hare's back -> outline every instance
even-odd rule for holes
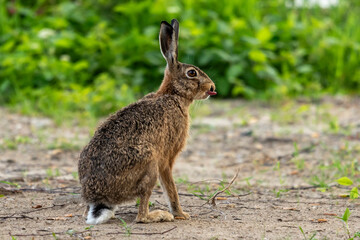
[[[81,158],[85,158],[94,157],[102,159],[107,155],[122,152],[126,149],[138,149],[141,145],[144,149],[148,149],[153,145],[158,145],[164,136],[162,133],[168,129],[169,121],[169,116],[172,115],[167,108],[172,104],[165,104],[157,99],[149,99],[137,102],[122,109],[112,115],[101,124],[87,146],[83,150],[81,154]]]

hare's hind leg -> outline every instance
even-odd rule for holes
[[[160,182],[164,192],[164,194],[167,199],[170,210],[172,214],[180,219],[190,219],[190,215],[187,213],[183,212],[182,208],[181,208],[177,191],[175,183],[173,179],[172,173],[170,168],[165,168],[160,171]]]
[[[170,213],[166,211],[156,210],[149,213],[149,199],[151,195],[153,189],[156,183],[157,177],[157,168],[156,164],[151,164],[152,166],[148,168],[147,174],[143,178],[139,185],[141,194],[140,195],[140,203],[139,207],[138,214],[135,221],[139,223],[162,222],[174,221],[174,216]]]

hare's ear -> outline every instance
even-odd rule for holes
[[[171,24],[175,32],[176,46],[176,52],[178,47],[177,44],[178,46],[179,27],[179,23],[176,19],[172,19]]]
[[[161,51],[169,66],[170,67],[171,67],[177,64],[178,46],[178,39],[179,25],[178,20],[174,19],[171,21],[171,25],[165,21],[162,22],[161,25],[159,37]]]

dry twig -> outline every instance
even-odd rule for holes
[[[162,232],[152,232],[148,233],[144,232],[146,233],[135,232],[131,232],[131,235],[162,235],[171,231],[175,229],[176,228],[178,227],[176,226],[173,227],[173,228],[166,230]],[[108,232],[110,233],[106,233],[106,235],[113,234],[127,234],[123,232]]]
[[[53,205],[49,207],[44,207],[33,210],[18,213],[14,213],[10,215],[4,215],[6,214],[0,215],[0,219],[17,218],[22,218],[35,219],[24,214],[27,214],[44,210],[56,207],[61,207],[65,205],[63,204],[59,204],[61,205]],[[20,216],[15,216],[15,215],[19,215]]]
[[[16,233],[14,234],[10,232],[9,233],[10,236],[18,236],[20,237],[25,236],[23,237],[31,236],[40,237],[38,236],[61,235],[65,235],[67,234],[71,236],[75,236],[80,237],[79,235],[86,233],[97,232],[100,230],[96,230],[91,229],[87,230],[79,232],[74,232],[72,235],[67,232],[53,232],[46,230],[37,230],[38,232],[42,231],[47,233],[30,233],[26,234]]]
[[[13,214],[9,216],[0,216],[0,219],[6,219],[10,218],[21,219],[27,219],[25,218],[30,219],[34,219],[33,217],[29,217],[29,216],[22,214],[18,214],[21,216],[13,216],[16,214]]]
[[[238,176],[239,172],[239,168],[236,173],[232,179],[225,188],[220,191],[217,191],[211,198],[207,200],[207,202],[203,204],[203,205],[207,204],[211,202],[212,206],[216,206],[216,204],[215,200],[218,195],[224,192],[230,188],[230,187]]]

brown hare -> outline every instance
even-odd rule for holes
[[[82,197],[88,205],[86,224],[98,224],[103,223],[113,217],[116,205],[140,197],[140,203],[137,216],[135,221],[145,223],[167,221],[174,221],[174,216],[189,220],[190,215],[182,211],[177,191],[172,174],[172,169],[176,158],[185,145],[189,128],[189,106],[196,99],[206,99],[211,95],[216,95],[215,86],[211,79],[196,66],[182,63],[177,60],[179,24],[177,20],[173,19],[170,24],[165,21],[161,23],[159,38],[161,51],[167,63],[162,84],[157,92],[151,93],[134,103],[120,110],[111,116],[101,124],[88,144],[81,152],[78,166],[80,182],[82,186]],[[158,210],[149,212],[148,202],[158,177],[168,202],[171,213]]]

